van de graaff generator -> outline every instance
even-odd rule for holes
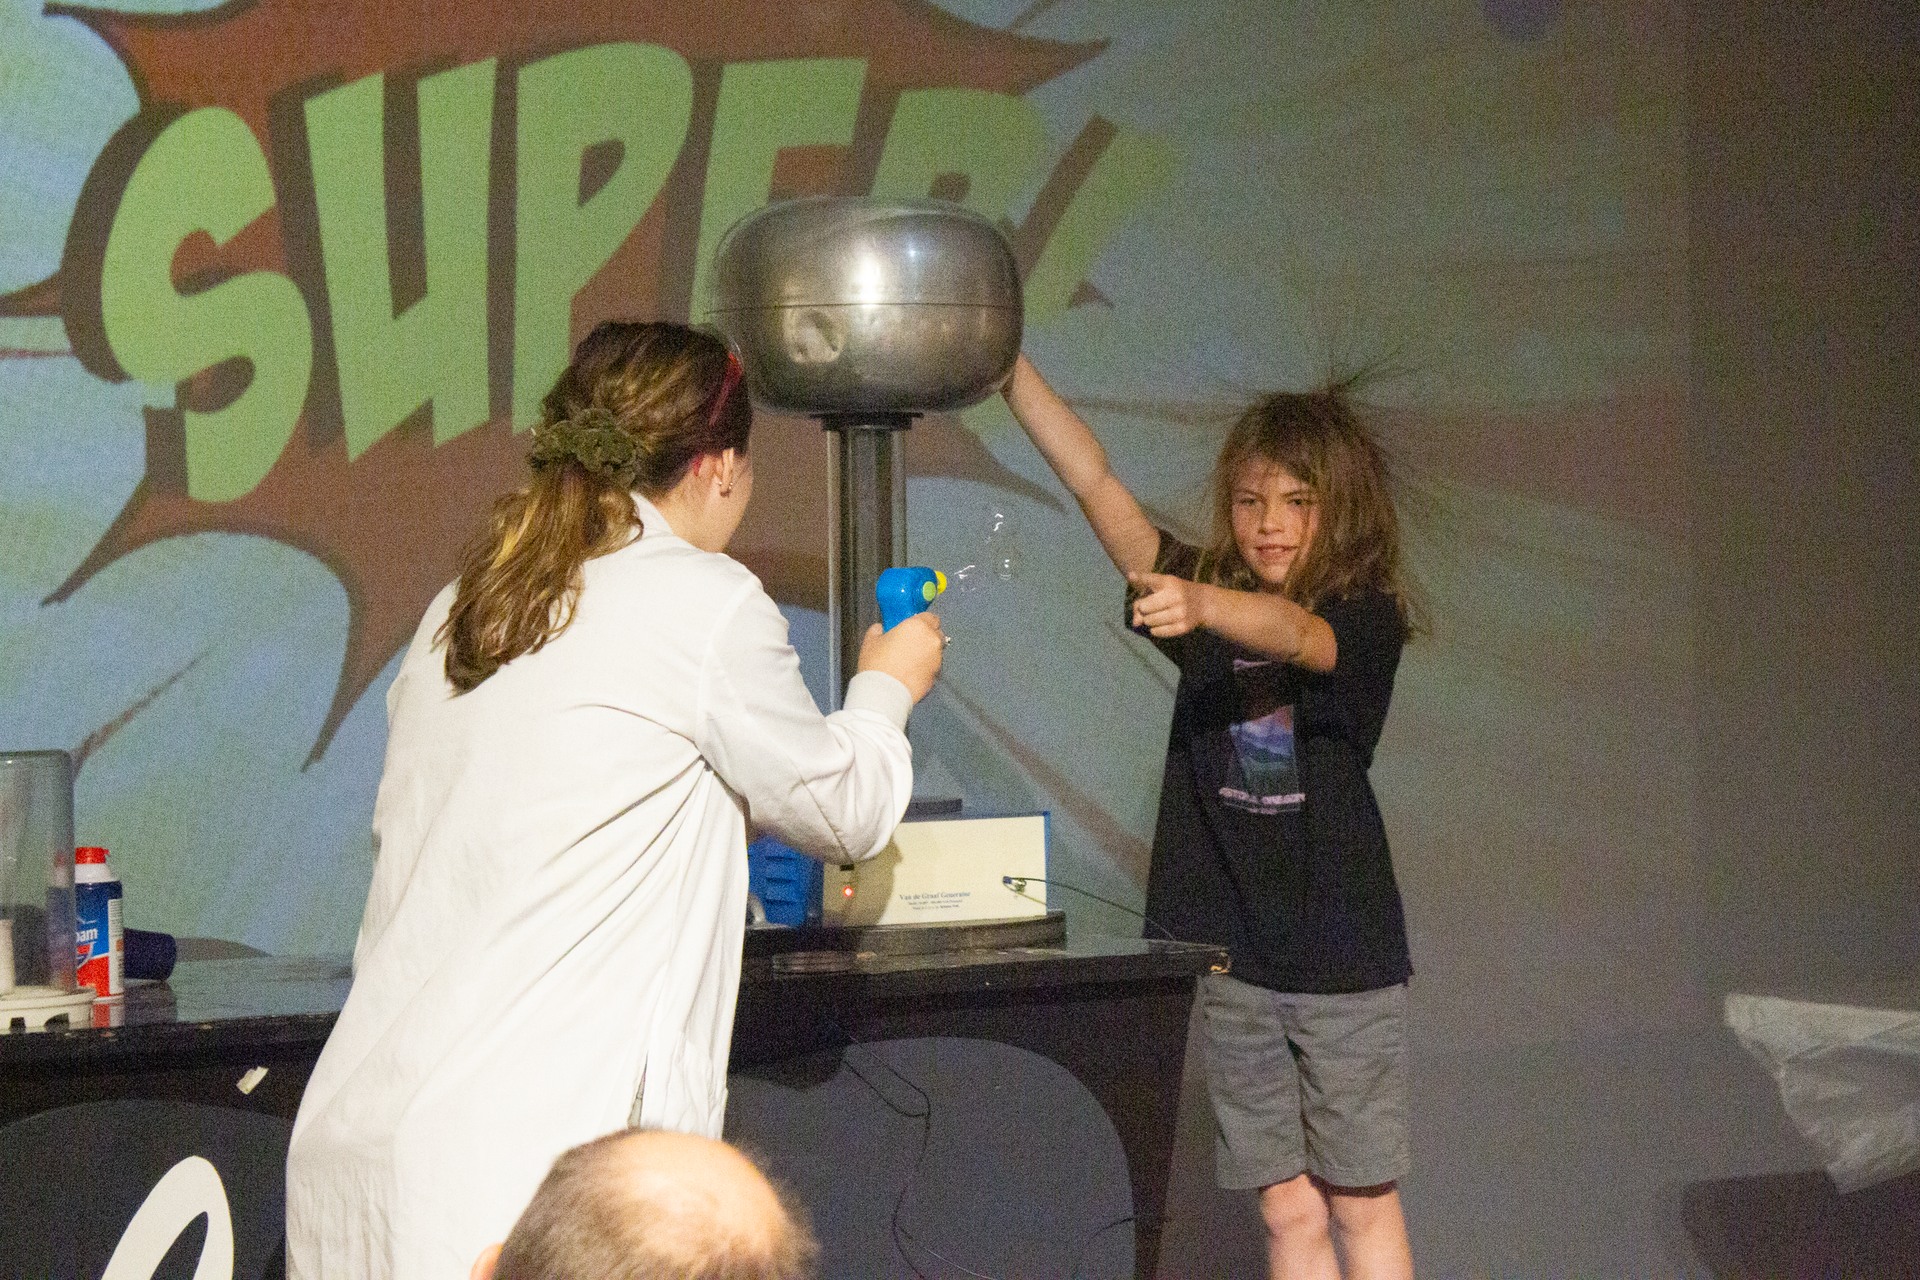
[[[905,488],[900,436],[921,413],[959,410],[988,398],[1005,382],[1019,354],[1022,326],[1021,285],[1012,248],[994,223],[960,206],[942,202],[813,197],[771,204],[742,219],[726,233],[716,253],[713,321],[738,351],[756,404],[771,410],[815,416],[834,437],[829,535],[829,597],[833,703],[837,707],[857,666],[862,638],[880,613],[876,592],[882,572],[906,566]]]

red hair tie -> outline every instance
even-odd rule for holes
[[[733,351],[729,349],[726,367],[721,387],[711,409],[707,423],[709,429],[715,427],[731,395],[743,376],[743,367],[738,357]]]

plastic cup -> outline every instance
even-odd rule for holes
[[[70,757],[62,750],[0,752],[0,920],[5,922],[9,974],[0,973],[19,986],[42,986],[61,992],[74,991],[75,930],[73,876],[73,770]]]

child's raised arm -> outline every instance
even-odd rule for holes
[[[1123,574],[1151,572],[1160,546],[1158,532],[1137,501],[1111,471],[1105,451],[1087,425],[1047,383],[1023,353],[1002,392],[1010,410],[1051,467],[1075,497],[1104,549]]]

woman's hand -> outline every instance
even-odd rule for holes
[[[1146,627],[1155,638],[1170,638],[1183,635],[1208,624],[1205,609],[1210,587],[1178,576],[1152,573],[1132,572],[1126,575],[1130,587],[1139,594],[1132,606],[1132,625]]]
[[[883,630],[878,622],[870,626],[863,639],[858,665],[859,671],[879,671],[892,676],[906,686],[916,704],[927,694],[943,663],[945,640],[938,617],[930,612],[922,612],[899,623],[890,630]]]

